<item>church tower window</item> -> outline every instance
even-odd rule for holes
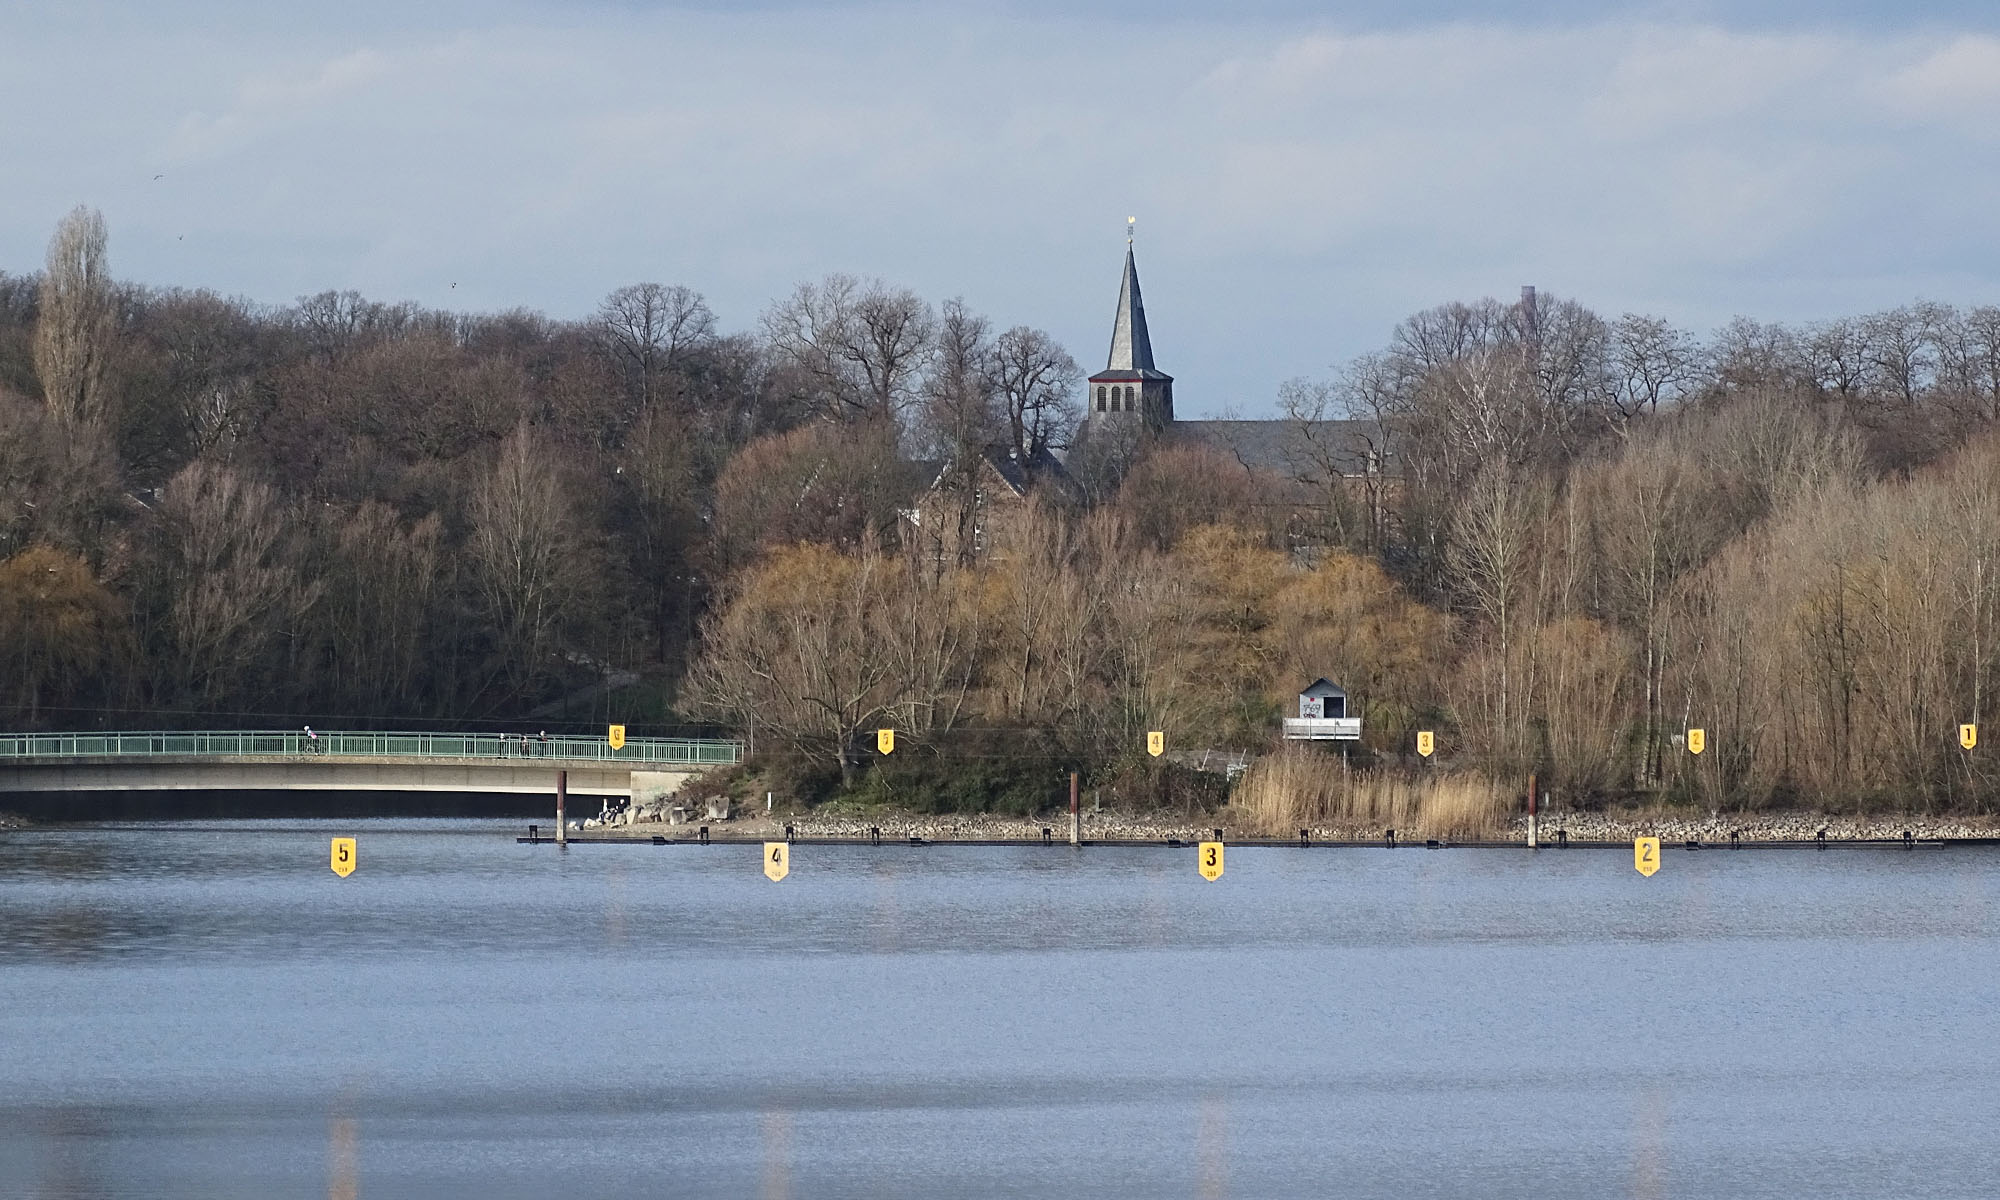
[[[1106,411],[1106,390],[1103,386],[1099,386],[1096,390],[1096,411],[1101,412]]]

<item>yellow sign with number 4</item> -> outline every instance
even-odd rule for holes
[[[783,880],[789,873],[789,844],[784,842],[768,842],[763,844],[763,870],[767,877],[774,882]]]

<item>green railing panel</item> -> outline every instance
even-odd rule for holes
[[[315,740],[301,732],[243,731],[165,731],[104,734],[0,734],[0,760],[41,758],[264,757],[428,758],[589,761],[611,761],[641,765],[729,765],[742,761],[743,745],[733,740],[634,738],[615,751],[602,737],[553,736],[547,739],[494,734],[321,731]]]

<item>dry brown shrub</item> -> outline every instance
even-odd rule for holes
[[[1232,816],[1241,827],[1276,836],[1305,828],[1335,828],[1368,833],[1391,828],[1422,837],[1489,837],[1504,831],[1512,801],[1490,777],[1471,772],[1369,770],[1343,772],[1336,756],[1304,747],[1291,746],[1256,761],[1231,795]]]

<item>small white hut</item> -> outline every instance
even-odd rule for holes
[[[1288,740],[1328,740],[1351,741],[1361,738],[1362,719],[1348,716],[1346,691],[1325,678],[1319,678],[1298,694],[1298,716],[1283,720],[1283,737]]]

